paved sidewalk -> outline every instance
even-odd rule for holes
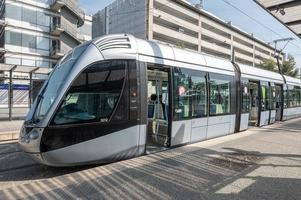
[[[18,146],[14,143],[0,143],[0,182],[0,199],[165,199],[198,199],[210,199],[222,200],[245,199],[249,200],[260,199],[278,199],[289,200],[301,199],[301,118],[279,123],[265,128],[254,128],[241,133],[181,147],[158,153],[100,166],[90,166],[71,168],[52,168],[37,164],[28,158],[24,153],[19,151]]]
[[[15,120],[11,121],[0,121],[0,141],[3,141],[14,140],[18,138],[20,130],[22,126],[23,122],[23,120]]]

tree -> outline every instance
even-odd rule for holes
[[[271,71],[277,72],[278,70],[277,64],[274,60],[270,59],[265,59],[261,64],[260,62],[259,68],[260,68]]]
[[[299,70],[297,68],[295,60],[293,56],[289,55],[288,56],[287,60],[284,60],[280,66],[280,68],[283,74],[289,76],[297,78],[299,74]],[[258,67],[263,69],[271,71],[278,72],[278,68],[277,64],[274,60],[270,59],[267,59],[263,61]]]
[[[288,56],[287,60],[283,61],[282,66],[281,64],[281,69],[283,74],[286,75],[293,77],[297,77],[299,73],[299,70],[297,69],[295,60],[293,56],[289,55]]]

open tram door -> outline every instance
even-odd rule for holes
[[[283,115],[283,110],[284,104],[283,106],[284,100],[283,89],[283,85],[280,85],[276,84],[275,87],[275,93],[276,109],[276,115],[275,120],[278,121],[282,121]]]
[[[269,115],[268,124],[274,124],[276,120],[276,93],[275,89],[276,91],[275,83],[271,82],[269,82],[268,85],[269,85],[268,92],[268,97],[267,102],[268,100],[267,104],[268,102]]]
[[[250,81],[249,84],[250,91],[251,105],[249,117],[249,125],[252,126],[257,126],[259,125],[260,109],[260,86],[259,82],[255,81]]]
[[[170,69],[162,66],[151,65],[149,64],[147,68],[147,116],[147,124],[146,149],[146,153],[150,153],[166,149],[170,146],[170,138],[171,126],[170,128],[171,120],[171,106],[170,88],[171,84]]]

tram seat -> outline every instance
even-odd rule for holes
[[[148,108],[148,126],[147,124],[148,137],[151,142],[151,140],[153,141],[160,144],[165,145],[168,140],[168,122],[166,114],[164,115],[163,108],[161,103],[149,103]]]
[[[210,105],[210,109],[212,113],[218,114],[223,113],[223,109],[222,104],[212,104],[214,105]]]
[[[206,113],[206,105],[204,104],[200,105],[194,105],[193,110],[194,110],[194,114],[198,116],[200,116],[204,113]]]
[[[216,107],[216,113],[218,114],[223,113],[223,108],[221,104],[217,104]]]
[[[155,105],[153,103],[149,103],[148,106],[148,118],[153,118],[154,114],[154,109]]]

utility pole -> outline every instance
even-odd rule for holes
[[[199,9],[203,9],[204,7],[204,0],[199,0],[199,3],[194,4],[195,7]]]
[[[204,6],[204,0],[200,0],[200,8],[202,8],[203,10]]]
[[[290,41],[294,40],[294,38],[290,38],[292,37],[288,38],[284,38],[275,40],[271,43],[275,43],[275,47],[274,56],[276,58],[277,62],[278,70],[281,75],[283,75],[282,70],[280,64],[279,58],[280,54],[281,54],[287,45]],[[279,43],[280,42],[286,42],[286,43],[283,48],[279,51],[277,53],[277,43]]]

